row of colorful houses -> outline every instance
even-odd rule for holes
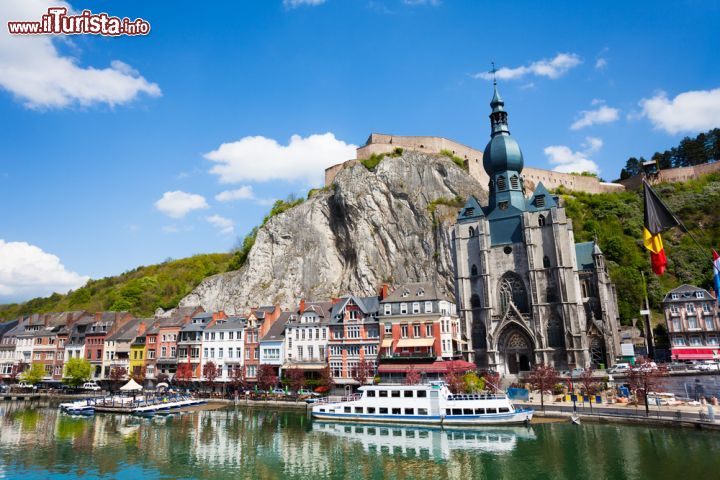
[[[180,372],[189,380],[206,381],[206,365],[212,362],[216,368],[213,382],[228,383],[240,372],[245,381],[255,382],[261,365],[269,365],[279,377],[288,369],[301,369],[308,378],[317,378],[328,368],[335,385],[357,385],[360,368],[369,378],[379,375],[386,380],[401,380],[409,369],[440,374],[447,371],[448,365],[471,367],[467,362],[457,362],[466,348],[467,339],[462,338],[455,304],[433,283],[413,283],[400,286],[391,291],[384,285],[374,297],[350,295],[319,301],[301,300],[296,308],[282,310],[279,306],[264,306],[252,309],[244,315],[228,315],[223,312],[205,312],[201,307],[181,307],[165,312],[160,310],[151,318],[137,318],[126,312],[91,312],[79,311],[29,315],[0,325],[0,378],[14,378],[32,363],[41,363],[45,368],[47,381],[62,380],[64,363],[74,357],[87,359],[91,363],[94,380],[118,380],[127,376],[151,382],[162,378],[172,379]]]

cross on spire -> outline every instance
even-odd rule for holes
[[[498,71],[495,65],[495,62],[493,61],[491,63],[492,65],[492,69],[490,70],[490,74],[491,72],[493,76],[493,84],[496,85],[496,72]]]

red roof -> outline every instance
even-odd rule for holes
[[[378,373],[404,373],[409,370],[415,370],[424,373],[437,373],[446,374],[449,368],[453,368],[458,372],[463,373],[476,370],[477,366],[473,363],[460,360],[453,360],[451,361],[438,361],[428,364],[406,363],[380,364],[378,368]]]
[[[714,353],[719,350],[715,349],[703,348],[673,348],[671,356],[672,359],[683,360],[710,360],[714,359]]]

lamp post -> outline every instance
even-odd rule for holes
[[[720,372],[720,350],[714,350],[713,353],[713,357],[717,364],[717,371]]]

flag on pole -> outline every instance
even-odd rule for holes
[[[644,219],[643,240],[645,248],[650,251],[652,269],[655,274],[661,275],[665,272],[667,261],[661,236],[662,232],[679,225],[678,221],[646,181],[643,179],[644,193]]]
[[[713,264],[714,266],[713,271],[714,287],[718,303],[720,303],[720,256],[713,248]]]

